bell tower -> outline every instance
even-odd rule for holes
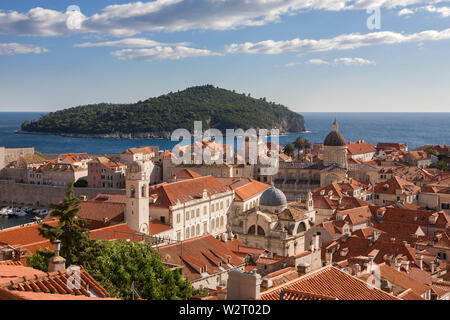
[[[126,176],[126,198],[125,217],[125,221],[131,229],[137,232],[148,234],[149,230],[149,182],[146,178],[144,167],[139,162],[133,162],[128,166]]]

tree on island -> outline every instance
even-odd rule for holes
[[[123,240],[107,241],[91,239],[85,221],[77,217],[81,209],[80,200],[74,197],[74,185],[72,182],[68,187],[64,200],[57,204],[50,204],[51,216],[59,218],[59,224],[55,227],[45,224],[39,228],[40,235],[52,241],[61,240],[61,248],[60,255],[66,259],[66,265],[81,265],[114,297],[131,300],[134,296],[132,286],[142,299],[160,300],[177,299],[189,299],[193,293],[193,289],[189,280],[183,278],[180,269],[171,270],[165,266],[157,251],[146,243],[127,242]],[[48,270],[48,259],[53,256],[53,252],[47,248],[42,251],[39,247],[37,252],[27,258],[27,264],[32,267],[47,272]]]
[[[298,160],[300,160],[300,151],[303,151],[312,147],[308,139],[307,139],[300,136],[298,137],[297,137],[293,144],[294,148],[297,150]]]

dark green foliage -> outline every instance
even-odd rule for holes
[[[66,265],[81,265],[107,290],[110,295],[118,298],[129,299],[133,297],[131,288],[133,283],[136,291],[142,298],[156,300],[181,299],[186,300],[192,296],[193,289],[188,279],[184,279],[179,269],[171,270],[164,265],[158,253],[148,244],[123,241],[124,240],[104,241],[90,239],[89,231],[85,226],[85,221],[76,217],[80,210],[79,199],[73,197],[73,182],[68,188],[64,200],[58,204],[49,204],[52,209],[51,216],[60,218],[57,228],[45,224],[39,229],[39,233],[44,237],[51,240],[61,240],[61,256],[66,259]],[[28,265],[39,270],[48,271],[48,260],[54,253],[47,248],[43,252],[39,247],[36,253],[27,258]]]
[[[74,265],[81,264],[82,261],[79,260],[79,253],[89,246],[91,241],[85,221],[77,217],[78,212],[82,209],[79,205],[80,200],[74,197],[74,183],[72,182],[69,186],[66,192],[66,195],[63,201],[57,204],[48,204],[51,209],[51,216],[59,218],[59,224],[55,227],[45,224],[38,229],[40,235],[52,241],[57,240],[61,240],[61,255],[65,258],[68,265]]]
[[[88,186],[88,182],[85,180],[80,179],[80,181],[79,179],[76,183],[75,181],[74,187],[79,188],[87,188]]]
[[[293,145],[296,150],[297,148],[298,154],[298,159],[300,159],[300,151],[302,151],[311,148],[311,145],[309,140],[300,136],[293,142]]]
[[[128,242],[121,240],[115,241],[102,241],[101,255],[97,256],[91,260],[91,264],[85,267],[88,272],[109,292],[115,296],[125,299],[132,299],[131,287],[133,282],[136,291],[142,298],[154,300],[187,299],[192,295],[193,290],[189,280],[184,280],[179,269],[175,270],[168,269],[163,263],[158,253],[150,245],[143,243]]]
[[[52,257],[55,253],[47,248],[46,247],[44,252],[41,248],[38,248],[35,254],[32,255],[27,257],[27,265],[30,267],[46,272],[48,272],[48,259]]]
[[[194,121],[202,121],[204,130],[211,128],[216,128],[221,130],[241,128],[245,130],[252,128],[278,128],[292,132],[304,130],[304,120],[302,116],[279,104],[268,102],[264,99],[255,99],[210,85],[189,88],[176,93],[171,93],[134,104],[101,104],[76,107],[54,112],[41,117],[38,121],[25,121],[22,125],[22,130],[32,132],[71,133],[80,134],[144,133],[153,133],[170,132],[181,127],[192,131]]]
[[[291,156],[294,154],[294,148],[291,143],[287,143],[289,144],[286,144],[283,150],[283,151],[286,155]]]

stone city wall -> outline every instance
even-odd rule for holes
[[[39,207],[44,207],[49,203],[56,203],[64,199],[66,190],[67,187],[59,186],[36,185],[15,183],[14,181],[0,180],[0,203],[9,204],[13,201],[14,205],[21,206],[21,205]],[[75,188],[75,196],[78,197],[85,196],[89,199],[93,198],[101,193],[126,194],[124,189],[109,189],[87,188]]]

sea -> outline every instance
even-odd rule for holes
[[[348,141],[355,141],[362,139],[375,145],[379,142],[398,142],[407,143],[410,150],[425,144],[443,144],[450,145],[450,113],[330,113],[304,112],[306,127],[306,132],[300,133],[290,133],[280,136],[279,141],[282,146],[295,140],[299,135],[308,139],[311,143],[322,142],[331,129],[335,116],[339,125],[339,129]],[[73,138],[48,135],[36,135],[16,134],[15,131],[19,130],[22,123],[26,120],[38,119],[46,112],[6,112],[0,114],[0,146],[11,148],[33,147],[38,151],[45,154],[54,154],[74,152],[79,153],[85,152],[92,154],[117,154],[129,148],[151,145],[159,146],[160,150],[171,149],[179,142],[166,139],[145,139],[139,140],[117,139],[101,139]],[[0,229],[8,228],[30,222],[30,217],[0,217]]]

